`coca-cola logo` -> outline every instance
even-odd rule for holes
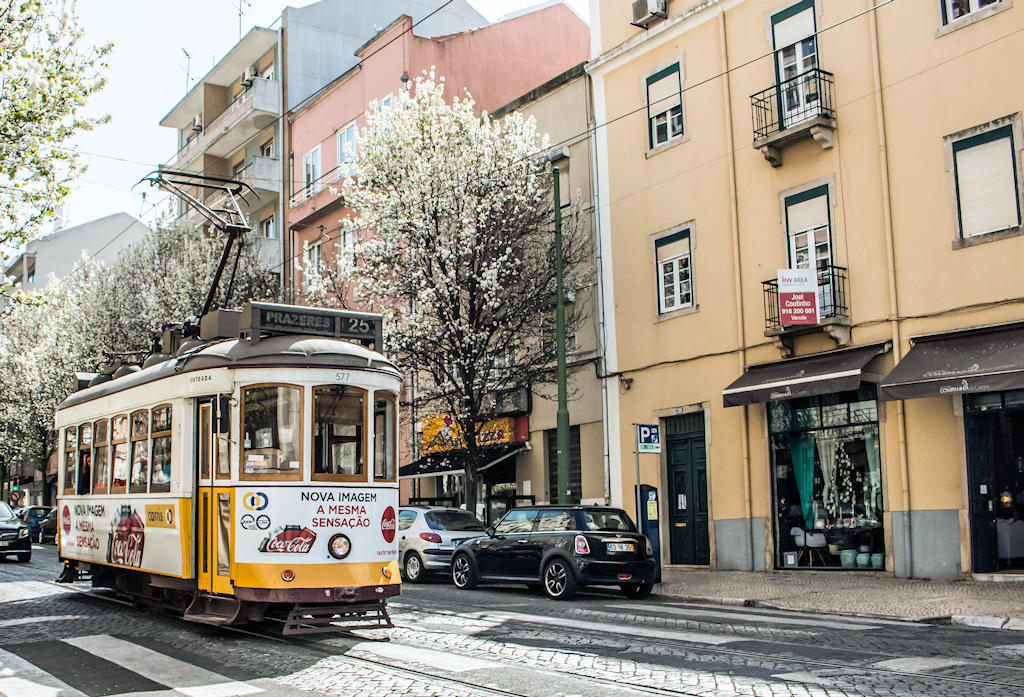
[[[107,560],[111,563],[136,568],[141,568],[142,564],[145,539],[145,527],[142,519],[137,512],[128,505],[123,505],[120,510],[119,517],[115,518],[108,542]]]
[[[316,538],[315,532],[308,528],[302,528],[295,525],[279,528],[264,539],[259,548],[260,552],[275,553],[306,554],[311,550]]]
[[[62,528],[65,534],[66,535],[70,534],[72,525],[71,517],[71,513],[68,505],[64,505],[62,511],[61,518],[62,524]]]
[[[381,522],[381,529],[384,539],[389,543],[393,543],[396,532],[396,515],[393,507],[389,506],[384,511]]]

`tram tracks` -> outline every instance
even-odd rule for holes
[[[793,655],[790,649],[795,646],[812,647],[807,643],[759,638],[750,641],[779,645],[783,651],[753,651],[710,645],[693,646],[656,638],[645,638],[643,643],[672,650],[676,659],[701,662],[701,654],[712,654],[793,666],[810,666],[809,678],[797,682],[780,677],[774,681],[813,684],[813,673],[836,671],[832,679],[853,685],[858,674],[869,674],[938,685],[959,685],[997,689],[1024,689],[1024,681],[1010,682],[896,669],[867,664],[859,665]],[[369,657],[349,654],[352,648],[307,638],[284,636],[251,628],[221,627],[222,631],[290,645],[328,657],[336,657],[353,664],[481,693],[506,697],[528,697],[516,692],[449,675]],[[627,677],[614,679],[584,674],[577,670],[523,664],[513,659],[505,664],[510,667],[526,668],[607,688],[626,690],[642,694],[682,695],[691,696],[706,694],[706,688],[677,689],[634,682]],[[14,579],[37,581],[93,599],[134,609],[136,604],[108,594],[65,584],[54,583],[49,572],[20,567],[15,574],[0,566],[0,574]],[[997,668],[1024,672],[1024,668],[965,660],[957,665],[981,670]],[[903,655],[857,649],[842,649],[879,660],[907,658]],[[446,635],[451,633],[398,622],[396,626],[400,629],[426,635]],[[576,634],[607,637],[606,633],[574,627],[566,630]],[[508,658],[499,654],[476,655],[469,651],[460,655],[499,660]],[[352,642],[373,641],[370,637],[351,635]],[[516,623],[530,627],[530,615],[524,615]],[[586,650],[579,647],[566,647],[563,651],[579,653]],[[459,617],[458,613],[434,610],[435,614]],[[684,671],[688,669],[660,664],[665,668]],[[738,677],[735,670],[722,669],[732,677]],[[823,686],[830,680],[830,676],[822,676]],[[34,571],[31,579],[24,571]],[[709,672],[705,662],[702,672]]]

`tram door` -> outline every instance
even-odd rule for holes
[[[226,486],[230,477],[230,464],[228,452],[228,433],[222,433],[219,424],[231,423],[226,412],[229,407],[227,400],[212,400],[200,401],[197,407],[197,429],[196,458],[197,462],[196,539],[197,578],[199,589],[208,592],[226,594],[232,594],[230,557],[232,506],[231,489]],[[218,406],[224,413],[218,414]]]

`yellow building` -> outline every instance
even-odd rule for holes
[[[640,455],[640,481],[659,488],[662,561],[724,569],[851,568],[933,579],[1024,568],[1024,416],[1024,331],[1021,218],[1024,84],[1013,76],[1024,58],[1024,8],[1004,0],[593,0],[592,19],[596,176],[607,334],[607,401],[612,503],[634,509],[634,423],[662,425],[662,453]]]

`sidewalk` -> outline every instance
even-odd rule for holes
[[[917,621],[943,622],[994,629],[1024,630],[1024,582],[932,581],[900,579],[878,575],[836,572],[795,571],[764,573],[676,569],[664,569],[662,582],[654,591],[664,599],[809,612],[888,617]]]

